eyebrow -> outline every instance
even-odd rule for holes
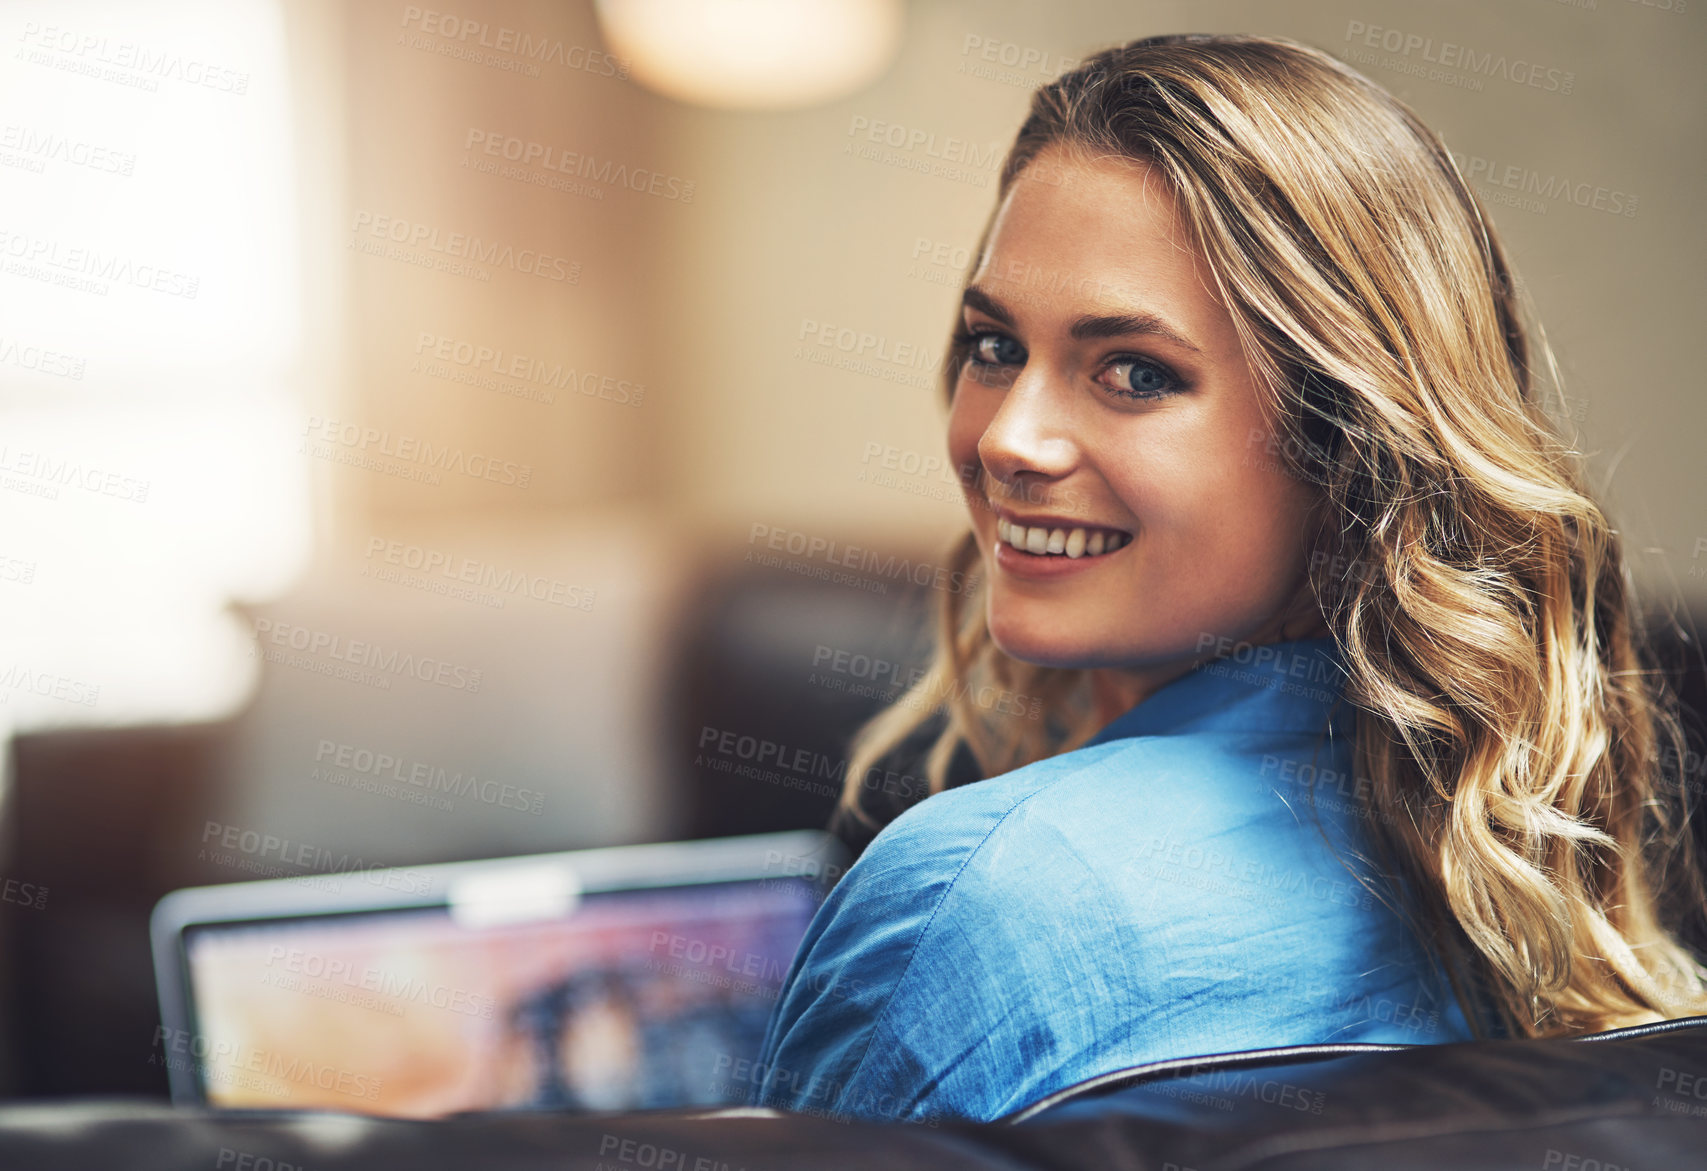
[[[1076,340],[1088,340],[1140,335],[1159,337],[1195,353],[1203,352],[1158,316],[1150,313],[1084,315],[1075,320],[1069,330],[1069,335]],[[970,286],[965,289],[962,299],[963,306],[975,309],[1011,327],[1015,327],[1014,314],[998,300],[977,286]]]

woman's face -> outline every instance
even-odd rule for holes
[[[1132,160],[1083,161],[1054,146],[1033,161],[1000,205],[986,252],[966,292],[961,325],[971,336],[971,357],[960,374],[950,415],[949,446],[956,467],[980,473],[962,477],[988,581],[988,624],[997,647],[1019,660],[1047,666],[1126,668],[1138,679],[1165,680],[1229,649],[1226,640],[1258,642],[1326,633],[1310,600],[1305,574],[1314,490],[1282,470],[1233,321],[1210,287],[1208,266],[1192,249],[1160,176]]]

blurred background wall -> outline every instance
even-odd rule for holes
[[[934,594],[903,567],[935,567],[963,512],[946,459],[936,366],[1003,153],[1035,88],[1099,47],[1154,32],[1239,31],[1293,36],[1337,54],[1410,103],[1460,157],[1509,247],[1564,367],[1563,422],[1579,431],[1649,607],[1686,627],[1707,602],[1707,523],[1700,490],[1707,415],[1691,344],[1707,286],[1698,195],[1707,179],[1707,15],[1681,0],[1265,0],[874,3],[807,43],[828,54],[804,83],[835,81],[834,45],[865,45],[841,92],[793,107],[751,108],[763,94],[697,95],[613,23],[648,6],[537,0],[467,0],[458,7],[298,0],[102,5],[11,0],[0,22],[0,736],[8,739],[2,877],[46,889],[43,899],[0,905],[0,1091],[163,1090],[151,1050],[147,908],[172,886],[296,872],[270,859],[208,852],[209,827],[237,826],[341,856],[400,864],[824,823],[834,786],[705,749],[726,731],[839,757],[846,732],[895,689],[814,669],[824,647],[912,663]],[[737,2],[715,28],[691,30],[689,59],[735,53],[735,79],[756,77],[782,18],[749,27]],[[833,575],[829,543],[877,550],[904,568]],[[1447,42],[1495,64],[1482,70],[1433,64]],[[772,533],[812,551],[775,555]]]

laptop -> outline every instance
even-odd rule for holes
[[[801,831],[226,884],[173,891],[153,909],[151,934],[161,1013],[152,1060],[166,1066],[174,1102],[244,1109],[331,1109],[401,1117],[432,1117],[472,1110],[623,1110],[745,1103],[767,1020],[809,920],[846,864],[846,849],[828,833]]]

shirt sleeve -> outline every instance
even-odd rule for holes
[[[882,1120],[988,1116],[988,1102],[942,1093],[940,1059],[977,1028],[977,1011],[958,997],[952,981],[945,987],[953,1001],[932,1003],[944,990],[940,961],[928,960],[930,978],[910,978],[928,936],[934,941],[939,915],[969,863],[1015,805],[1011,800],[991,802],[974,786],[933,796],[886,827],[837,885],[815,915],[786,977],[751,1077],[753,1104],[832,1116]],[[909,1022],[901,1031],[915,1034],[922,1022],[930,1035],[921,1048],[896,1049],[895,1021]]]

